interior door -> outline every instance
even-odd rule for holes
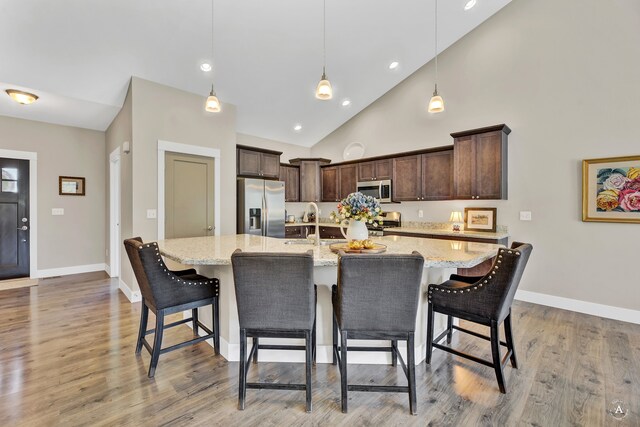
[[[22,160],[0,158],[1,181],[0,194],[0,279],[16,278],[29,276],[29,246],[30,242],[29,233],[29,160]]]
[[[180,238],[205,236],[214,234],[214,162],[212,158],[173,153],[166,153],[165,164],[165,238]]]

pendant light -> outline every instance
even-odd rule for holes
[[[330,81],[327,79],[325,70],[326,66],[326,0],[323,0],[323,72],[320,80],[317,86],[315,96],[317,99],[324,100],[330,100],[332,97],[332,87]]]
[[[205,104],[205,111],[210,112],[216,113],[221,111],[221,106],[220,102],[217,97],[215,91],[213,82],[212,80],[211,90]],[[211,60],[213,64],[214,52],[214,0],[212,0],[211,3]]]
[[[438,93],[437,85],[438,75],[438,52],[437,41],[438,33],[437,29],[438,17],[437,10],[438,0],[435,0],[435,68],[436,72],[435,87],[433,94],[428,107],[428,112],[433,113],[438,113],[444,111],[444,102],[442,97]]]

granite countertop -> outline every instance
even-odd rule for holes
[[[337,255],[332,252],[328,245],[319,247],[312,244],[286,244],[287,239],[282,239],[249,235],[239,235],[214,236],[178,239],[171,239],[158,242],[161,254],[177,262],[187,265],[230,265],[231,254],[238,248],[248,252],[273,252],[302,253],[312,249],[314,256],[314,266],[337,266]],[[371,239],[376,242],[387,246],[387,253],[394,254],[408,254],[415,250],[421,253],[425,258],[425,268],[469,268],[495,256],[501,245],[469,242],[456,242],[445,240],[425,239],[397,236],[386,236]]]

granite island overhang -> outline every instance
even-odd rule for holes
[[[158,242],[161,254],[167,259],[184,266],[193,266],[201,274],[211,277],[217,277],[220,281],[220,329],[221,355],[231,361],[239,361],[239,327],[230,255],[237,249],[247,252],[273,252],[302,253],[312,249],[314,257],[314,280],[318,287],[317,324],[317,363],[332,363],[332,313],[330,291],[331,286],[336,283],[338,258],[328,245],[316,246],[312,244],[289,244],[288,240],[250,235],[238,235],[214,236],[165,240]],[[421,296],[416,322],[416,364],[425,359],[426,319],[427,298],[425,294],[428,283],[442,283],[459,268],[469,268],[494,257],[501,246],[493,244],[395,236],[373,238],[375,242],[387,245],[387,253],[407,254],[417,250],[425,259]],[[260,360],[304,362],[304,352],[275,350],[260,351]],[[388,353],[354,352],[349,358],[349,363],[390,363],[391,357]],[[200,310],[200,319],[206,324],[211,325],[211,311],[205,308]],[[385,342],[353,340],[353,345],[381,346]],[[445,329],[447,319],[443,316],[436,316],[436,331]],[[286,341],[265,339],[265,342],[282,343]],[[406,356],[406,348],[400,348],[401,352]],[[179,268],[175,264],[170,268]],[[290,343],[296,340],[285,340]]]

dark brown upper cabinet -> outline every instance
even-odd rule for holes
[[[392,170],[393,166],[391,158],[385,159],[358,163],[358,181],[364,182],[369,181],[392,179]]]
[[[280,152],[252,147],[237,145],[237,175],[245,177],[256,177],[268,179],[280,179]]]
[[[321,200],[324,202],[333,202],[342,200],[349,194],[356,191],[357,173],[357,164],[349,164],[338,166],[326,166],[322,167],[322,195]]]
[[[296,166],[284,164],[280,164],[280,181],[285,181],[285,202],[300,202],[300,168]]]
[[[453,183],[452,166],[453,151],[449,149],[400,157],[393,159],[393,201],[416,201],[439,200],[447,200],[452,198]]]
[[[291,164],[299,166],[300,170],[300,202],[319,202],[321,198],[322,185],[321,166],[329,164],[332,160],[320,158],[298,158],[289,160]]]
[[[507,125],[500,125],[450,134],[454,139],[453,173],[454,181],[454,199],[508,199],[507,178],[507,136],[511,131]]]

